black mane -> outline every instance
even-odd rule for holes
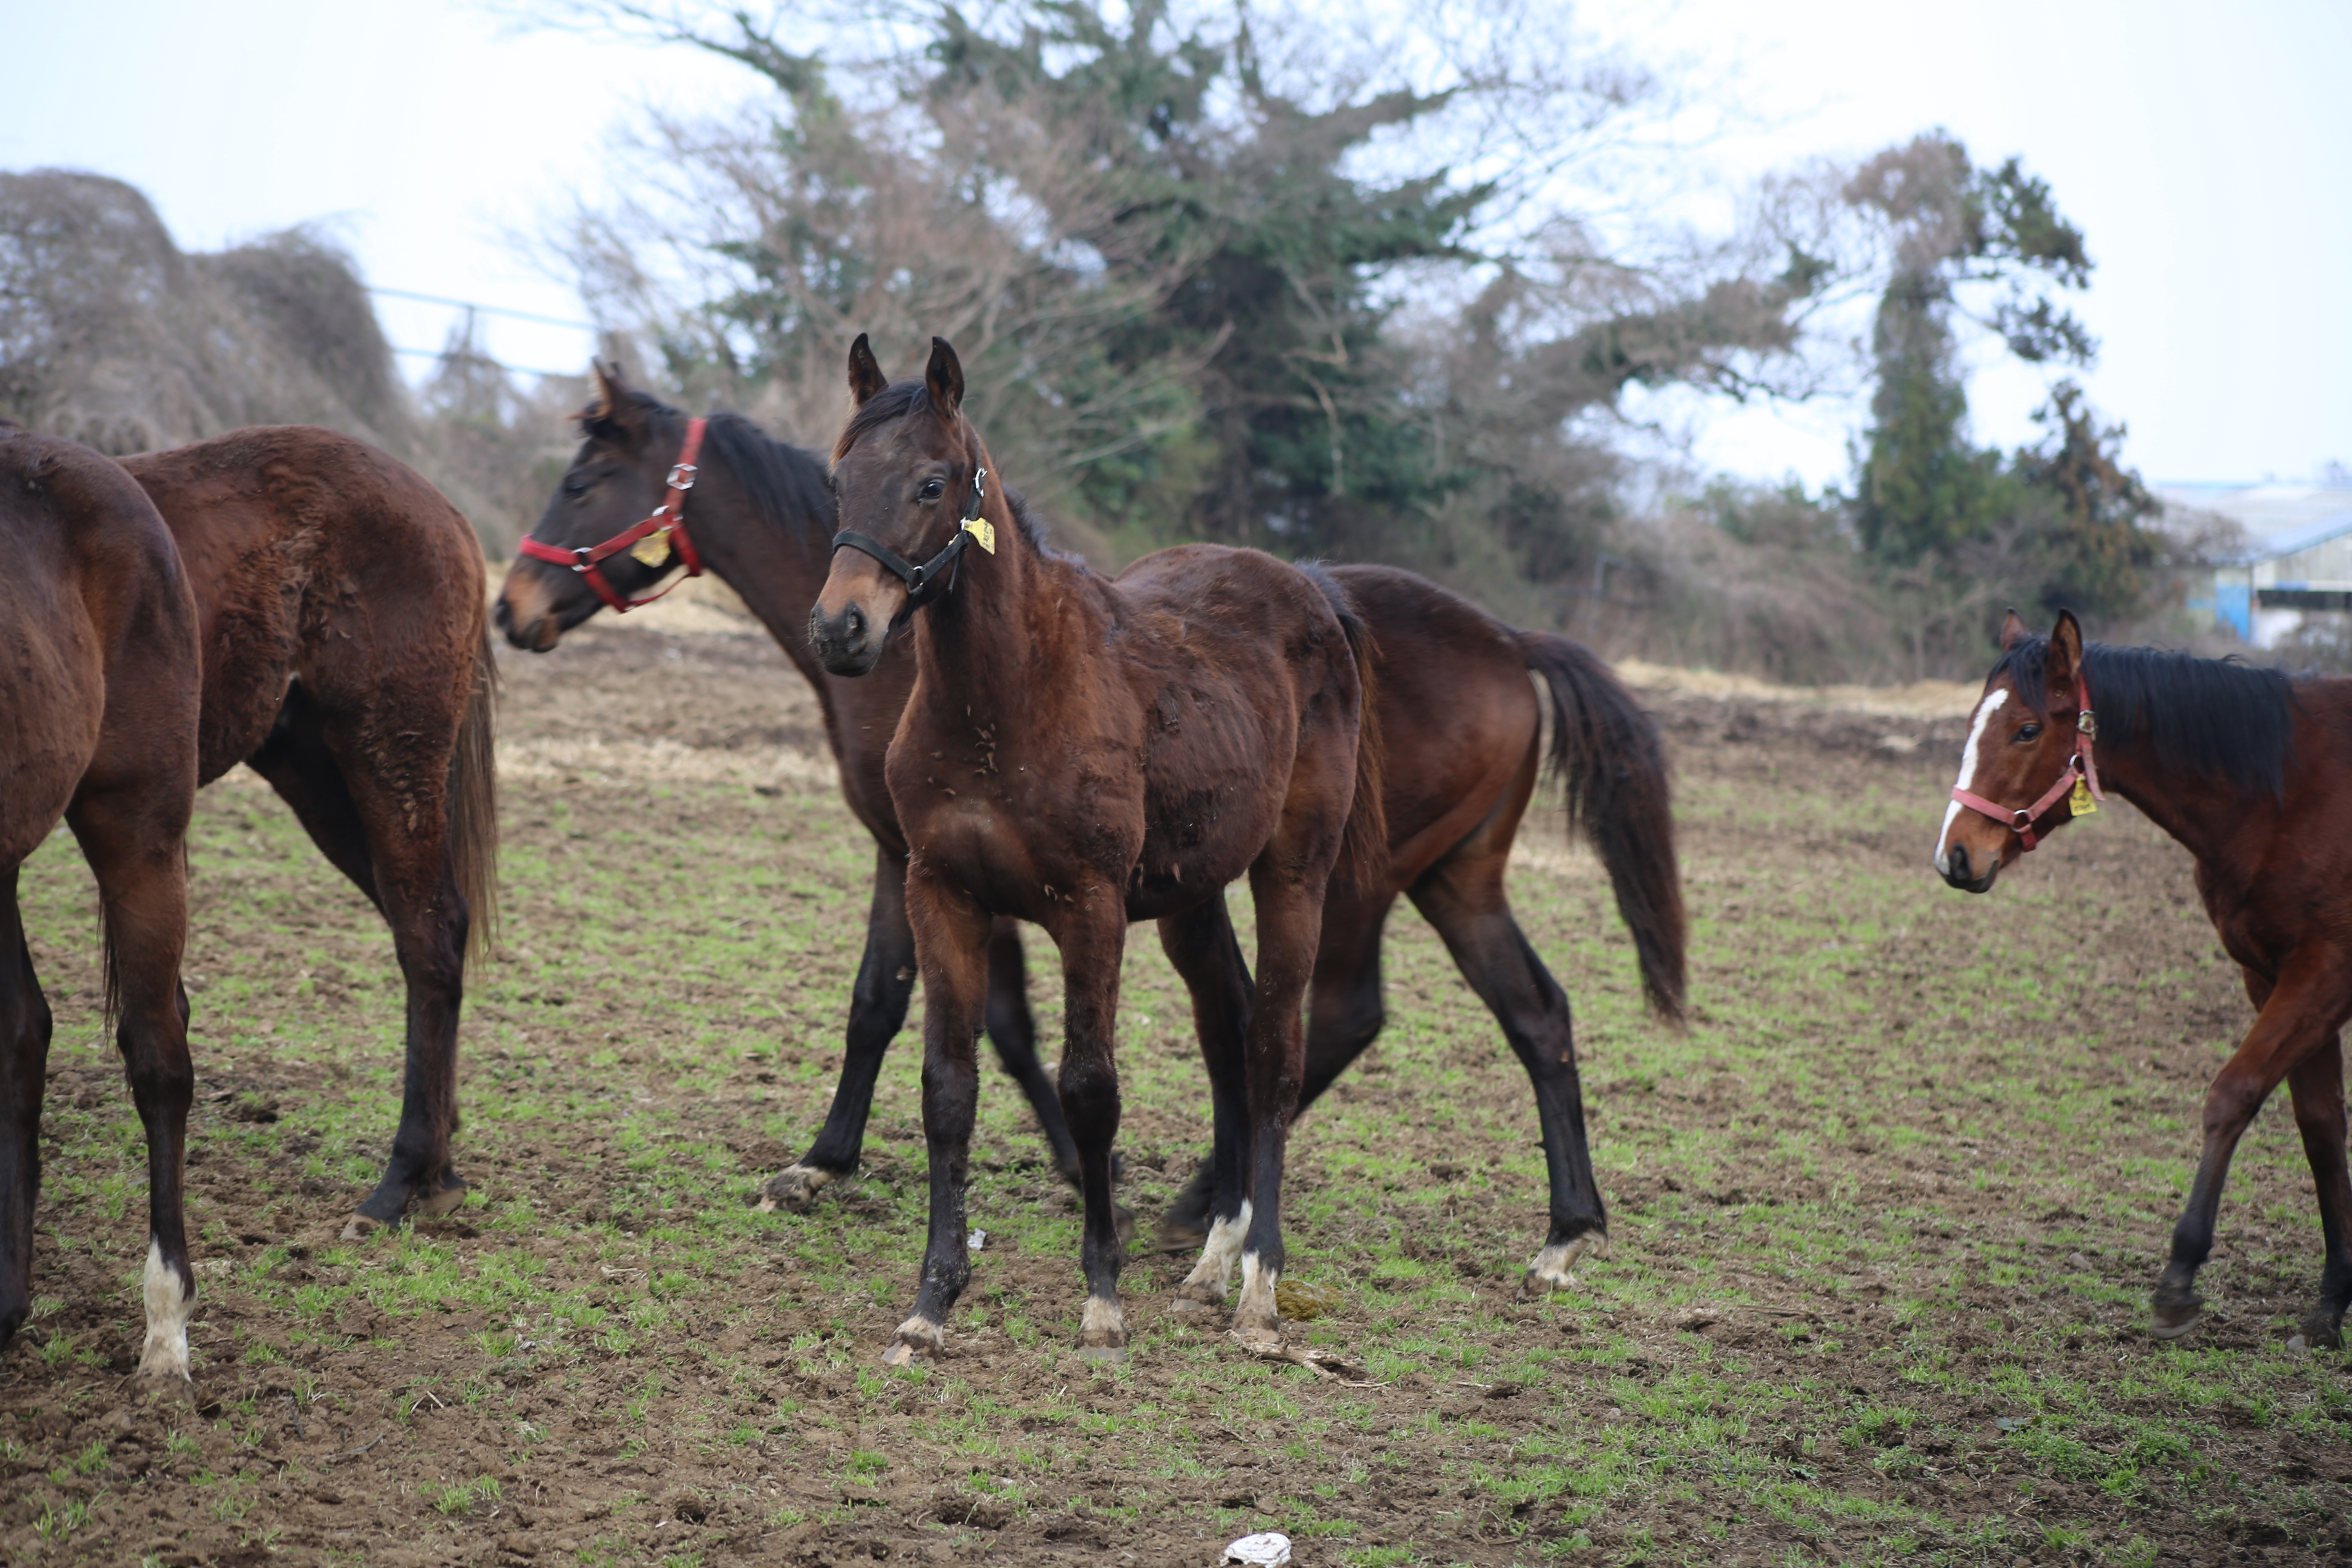
[[[2292,680],[2277,669],[2147,647],[2116,647],[2092,642],[2084,647],[2084,667],[2102,744],[2147,738],[2160,765],[2223,779],[2246,797],[2283,797],[2286,767],[2292,760],[2295,700]],[[2029,637],[2011,648],[1994,668],[1993,679],[2007,673],[2020,697],[2030,708],[2040,709],[2045,700],[2046,637]]]
[[[834,527],[835,505],[824,461],[816,454],[773,438],[742,415],[722,412],[708,416],[705,439],[742,486],[757,514],[771,523],[799,531],[813,523],[829,534]],[[681,421],[686,416],[643,391],[632,391],[628,395],[633,403],[649,414]]]

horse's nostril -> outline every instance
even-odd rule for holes
[[[1969,854],[1965,847],[1956,845],[1948,850],[1947,860],[1947,877],[1956,883],[1969,881],[1970,866]]]
[[[845,616],[845,638],[854,644],[861,639],[866,629],[866,622],[861,609],[853,605],[847,608]]]

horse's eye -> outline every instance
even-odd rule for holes
[[[925,482],[919,490],[919,499],[925,500],[937,500],[944,492],[944,482],[935,478]]]
[[[2014,739],[2017,743],[2030,742],[2037,738],[2041,732],[2041,726],[2036,723],[2027,723],[2017,730]]]
[[[590,477],[581,474],[572,474],[566,477],[562,483],[562,489],[564,494],[575,497],[584,493],[590,487],[593,481]]]

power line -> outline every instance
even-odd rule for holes
[[[385,287],[368,286],[368,291],[378,295],[467,310],[592,332],[598,330],[593,324],[567,320],[451,298]]]
[[[455,357],[487,365],[506,374],[531,375],[541,377],[579,377],[586,374],[579,371],[554,371],[509,365],[478,353],[452,354],[451,351],[395,347],[391,351],[397,355],[438,359]]]

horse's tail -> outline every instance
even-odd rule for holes
[[[1647,1002],[1659,1016],[1677,1024],[1684,1019],[1685,1001],[1685,921],[1679,881],[1664,747],[1655,725],[1604,662],[1588,648],[1566,637],[1524,631],[1518,635],[1528,668],[1543,676],[1552,698],[1550,767],[1560,783],[1571,830],[1580,826],[1612,878],[1619,910],[1634,940]]]
[[[469,912],[467,956],[476,959],[492,949],[499,921],[497,868],[498,797],[494,732],[498,675],[487,625],[481,626],[474,655],[471,685],[450,766],[448,785],[450,852],[457,884]]]
[[[1371,631],[1345,586],[1319,566],[1305,567],[1339,620],[1356,664],[1360,691],[1360,720],[1353,803],[1345,827],[1335,875],[1345,884],[1370,893],[1386,882],[1390,847],[1383,799],[1384,746],[1378,709],[1379,647]]]

